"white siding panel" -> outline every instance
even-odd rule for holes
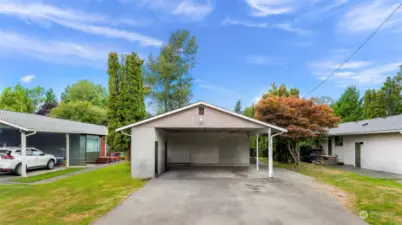
[[[342,162],[347,165],[355,165],[355,142],[364,142],[361,146],[361,168],[393,173],[402,174],[402,135],[399,133],[391,133],[387,134],[377,134],[363,135],[343,136],[343,146],[335,146],[334,141],[333,142],[333,155],[337,155],[340,162]],[[326,148],[327,142],[323,140],[322,144],[326,152],[327,152]]]

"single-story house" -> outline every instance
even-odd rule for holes
[[[105,137],[107,134],[107,127],[92,124],[84,123],[61,119],[54,118],[33,114],[15,112],[0,110],[0,146],[4,147],[9,146],[19,146],[34,147],[44,152],[64,159],[67,166],[82,166],[96,161],[97,157],[106,153]]]
[[[286,129],[270,124],[262,122],[204,102],[198,102],[193,104],[141,121],[122,127],[117,130],[131,136],[131,172],[133,177],[148,178],[158,176],[169,168],[180,166],[249,166],[249,135],[269,134],[269,157],[270,161],[269,172],[269,176],[272,177],[272,137],[287,131]]]
[[[373,170],[393,173],[402,174],[402,115],[401,115],[384,118],[380,118],[340,124],[337,128],[330,129],[328,135],[328,139],[324,140],[322,144],[325,154],[337,156],[339,161],[347,165],[352,165],[356,167]]]

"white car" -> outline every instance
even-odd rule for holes
[[[18,147],[0,147],[0,172],[12,172],[18,175],[21,175],[21,160],[22,162],[21,149]],[[37,169],[42,168],[53,169],[57,161],[55,156],[48,154],[46,154],[39,150],[35,148],[27,147],[26,150],[26,158],[27,170]]]

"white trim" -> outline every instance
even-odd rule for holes
[[[194,107],[201,105],[203,105],[234,116],[239,117],[246,120],[265,126],[271,128],[284,132],[287,132],[287,129],[286,129],[270,124],[239,114],[219,107],[206,103],[201,101],[201,102],[194,103],[184,107],[165,113],[145,120],[141,121],[122,127],[115,130],[117,132],[128,129],[133,127],[159,119],[188,109]]]
[[[12,123],[7,122],[3,120],[0,120],[0,123],[13,127],[24,131],[31,131],[30,129],[19,126]]]

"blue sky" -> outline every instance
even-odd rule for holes
[[[195,80],[193,101],[202,100],[231,109],[239,98],[244,105],[249,105],[267,91],[273,82],[299,88],[302,95],[307,93],[324,78],[356,48],[385,18],[396,6],[398,1],[392,0],[178,0],[0,0],[0,89],[20,82],[27,87],[41,85],[47,88],[53,88],[59,96],[67,85],[82,79],[86,79],[107,86],[106,62],[108,52],[115,51],[121,53],[136,52],[145,59],[150,53],[157,53],[161,45],[166,42],[171,32],[177,29],[186,29],[196,36],[199,46],[196,68],[191,72]],[[311,95],[338,98],[346,86],[354,84],[362,91],[367,89],[380,87],[386,76],[394,76],[402,62],[402,47],[400,40],[402,29],[402,9],[393,18],[344,68]]]

